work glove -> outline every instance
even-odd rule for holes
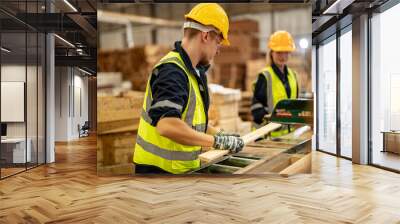
[[[229,150],[230,153],[236,153],[242,150],[244,146],[244,142],[242,138],[234,136],[223,136],[215,135],[214,138],[214,143],[213,147],[216,149],[225,150]]]
[[[240,135],[236,133],[232,133],[226,132],[222,129],[221,129],[215,134],[218,136],[231,136],[240,137]]]

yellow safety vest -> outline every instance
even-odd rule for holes
[[[148,112],[151,108],[166,106],[182,109],[181,106],[170,101],[160,101],[152,105],[152,96],[150,82],[151,76],[147,84],[144,103],[139,125],[133,160],[137,164],[153,165],[173,174],[181,174],[200,167],[200,161],[198,157],[201,151],[201,146],[189,146],[180,144],[168,138],[161,136],[158,132],[155,126],[151,125],[151,119]],[[202,98],[200,92],[198,83],[195,74],[191,74],[189,69],[185,65],[179,53],[171,51],[154,66],[152,74],[157,72],[157,67],[163,64],[170,63],[175,64],[182,69],[188,78],[189,95],[187,104],[182,114],[181,118],[184,122],[195,130],[204,133],[206,130],[206,115]]]
[[[260,73],[264,76],[267,82],[267,98],[268,110],[271,114],[273,110],[278,102],[285,99],[297,99],[297,81],[296,74],[288,67],[288,79],[289,85],[291,89],[291,95],[287,97],[287,93],[284,85],[278,76],[274,71],[271,66],[267,66],[269,67],[264,68]],[[278,137],[283,135],[289,133],[287,126],[275,131],[271,132],[271,137]],[[256,104],[252,105],[252,109],[264,106],[260,103]]]

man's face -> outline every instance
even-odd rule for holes
[[[287,64],[289,56],[289,52],[272,52],[272,54],[273,60],[275,64],[280,65],[282,66]]]
[[[205,65],[206,65],[210,64],[213,59],[214,59],[215,55],[219,54],[219,52],[222,40],[223,40],[221,35],[216,33],[212,31],[202,34],[204,35],[203,41],[204,45],[203,51],[203,55],[200,61],[200,64]]]

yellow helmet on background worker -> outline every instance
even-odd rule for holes
[[[292,37],[289,32],[285,31],[275,31],[270,37],[268,45],[271,50],[277,52],[292,52],[296,49],[294,41]]]
[[[222,33],[223,41],[222,39],[222,44],[228,46],[230,45],[228,38],[229,22],[228,16],[222,7],[216,3],[200,3],[193,8],[189,13],[185,15],[185,19],[190,19],[199,23],[206,26],[213,26],[218,29],[218,31]]]

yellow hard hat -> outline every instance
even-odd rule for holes
[[[193,20],[203,25],[209,26],[213,26],[219,30],[222,34],[223,39],[222,44],[227,46],[230,44],[228,39],[229,21],[227,14],[221,6],[215,3],[200,3],[195,6],[189,13],[185,15],[185,18]]]
[[[271,35],[269,41],[268,45],[271,50],[277,52],[292,52],[296,49],[294,41],[292,37],[289,32],[285,31],[277,31]]]

